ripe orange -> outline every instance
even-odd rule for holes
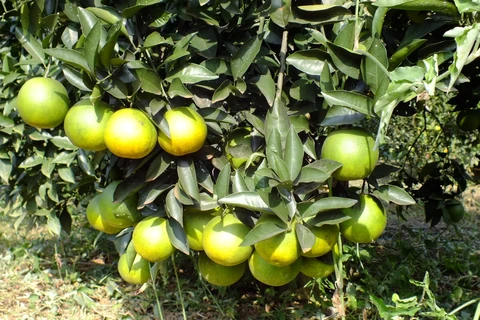
[[[378,199],[373,196],[364,194],[359,196],[359,202],[354,207],[345,209],[342,211],[347,215],[351,217],[351,218],[340,223],[340,229],[343,236],[348,240],[358,243],[368,243],[374,241],[382,234],[386,227],[387,221],[387,216],[386,211],[382,203]]]
[[[226,266],[218,264],[213,261],[202,251],[199,256],[198,263],[199,271],[202,276],[205,280],[211,284],[219,286],[229,286],[235,283],[240,280],[244,273],[246,268],[246,262],[244,262],[234,266]]]
[[[302,257],[301,261],[300,272],[309,277],[316,278],[323,278],[329,275],[334,272],[334,267],[333,263],[328,263],[330,262],[324,261],[327,259]]]
[[[335,179],[345,181],[363,179],[370,175],[375,167],[379,157],[379,151],[374,149],[375,141],[371,134],[360,128],[353,128],[349,129],[341,129],[331,132],[324,141],[321,152],[321,158],[330,159],[342,163],[342,167],[335,171],[332,175]]]
[[[191,108],[187,107],[179,107],[167,111],[164,116],[168,124],[169,128],[170,137],[160,130],[158,136],[158,141],[161,147],[167,152],[176,156],[180,156],[196,152],[204,145],[207,135],[207,126],[204,120],[198,112]]]
[[[468,131],[472,131],[480,127],[480,111],[478,110],[463,110],[458,113],[456,120],[457,125],[461,130]]]
[[[130,108],[126,108],[117,111],[110,117],[106,124],[105,129],[104,141],[107,147],[111,152],[119,157],[134,159],[139,159],[144,157],[152,151],[157,142],[157,131],[155,127],[148,117],[139,110]]]
[[[252,139],[251,135],[252,129],[248,127],[238,127],[228,134],[226,144],[224,148],[225,152],[227,158],[234,168],[239,168],[246,164],[250,155],[253,153],[252,146]]]
[[[232,266],[237,265],[247,260],[251,254],[253,250],[251,246],[240,246],[241,243],[250,230],[250,227],[246,226],[232,214],[227,214],[223,217],[221,216],[217,216],[210,220],[205,227],[203,233],[203,247],[205,252],[210,259],[219,264],[226,266]]]
[[[450,199],[450,200],[445,201],[445,205],[446,211],[448,215],[449,220],[454,223],[461,221],[465,214],[465,209],[463,205],[460,201],[454,199]]]
[[[167,220],[163,218],[155,216],[148,216],[141,221],[135,226],[132,237],[136,252],[148,261],[153,262],[164,260],[171,256],[175,250],[175,249],[171,243],[167,231]]]
[[[255,249],[258,254],[269,263],[280,267],[289,265],[295,262],[300,255],[301,250],[296,235],[294,223],[291,229],[264,240],[261,241],[254,244]],[[283,223],[281,219],[274,215],[264,214],[260,218],[256,224],[270,222],[281,226]]]
[[[113,227],[108,224],[104,220],[101,215],[100,204],[100,193],[90,200],[89,204],[87,205],[86,212],[87,219],[93,228],[99,231],[103,232],[107,234],[115,234],[121,231],[122,228]]]
[[[137,211],[138,196],[135,194],[128,197],[122,202],[114,203],[114,193],[120,181],[114,181],[107,186],[100,195],[99,204],[101,215],[105,223],[113,227],[120,228],[126,228],[134,225],[143,218],[142,216],[138,210]]]
[[[183,221],[184,229],[186,233],[188,242],[190,249],[199,251],[203,251],[203,232],[206,225],[213,217],[219,213],[217,209],[206,211],[202,211],[192,208],[185,208],[183,215]]]
[[[62,123],[67,113],[70,106],[70,102],[68,97],[68,93],[64,86],[59,81],[49,78],[38,77],[27,80],[18,93],[17,102],[17,108],[20,116],[24,122],[34,127],[41,128],[54,128]]]
[[[135,251],[133,242],[131,241],[127,247],[126,251],[120,256],[118,263],[118,271],[120,275],[124,281],[130,284],[140,285],[145,283],[151,278],[150,271],[149,262],[136,253]]]
[[[85,99],[80,101],[70,108],[64,120],[64,127],[66,135],[74,145],[85,150],[98,151],[107,149],[104,139],[104,133],[106,124],[109,118],[113,115],[114,111],[109,105],[103,102],[97,101],[94,106],[90,100]]]
[[[319,227],[312,226],[310,229],[315,236],[315,243],[311,250],[304,253],[302,251],[301,255],[307,257],[312,258],[321,256],[332,250],[333,246],[337,243],[338,239],[339,231],[339,225],[323,225]]]
[[[289,265],[281,267],[272,265],[262,258],[260,254],[255,250],[249,259],[249,268],[254,278],[261,282],[270,286],[281,286],[286,284],[290,282],[295,279],[299,272],[301,264],[301,259],[298,259],[293,263]]]

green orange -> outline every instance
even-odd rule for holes
[[[334,272],[334,264],[326,259],[302,257],[301,260],[300,272],[309,277],[316,278],[322,278],[326,277]]]
[[[183,213],[183,223],[184,229],[186,233],[187,239],[190,249],[198,251],[203,251],[203,233],[206,225],[213,217],[219,213],[215,208],[214,210],[202,211],[192,208],[186,208]]]
[[[198,263],[199,271],[203,278],[208,282],[214,285],[221,286],[229,286],[235,283],[240,280],[244,273],[246,268],[246,262],[241,263],[237,265],[231,266],[226,266],[218,264],[213,261],[202,251],[199,256]]]
[[[154,216],[148,216],[139,222],[135,227],[133,232],[132,239],[134,241],[135,251],[145,259],[151,262],[155,262],[164,260],[170,257],[175,250],[175,248],[170,241],[167,229],[167,221],[165,218]]]
[[[249,268],[254,278],[261,282],[270,286],[281,286],[286,284],[290,282],[295,279],[298,274],[300,270],[301,264],[301,259],[297,259],[294,263],[282,267],[273,265],[269,263],[264,259],[261,256],[257,251],[254,251],[252,255],[250,256],[248,264],[249,264]]]
[[[143,218],[137,208],[138,198],[136,194],[131,195],[121,202],[114,202],[114,194],[118,185],[119,185],[121,181],[114,181],[107,186],[100,195],[99,204],[102,219],[110,226],[118,228],[126,228],[134,225]]]
[[[140,285],[145,283],[151,278],[149,262],[136,253],[134,248],[134,244],[130,242],[126,250],[120,257],[118,263],[118,271],[120,275],[124,281],[130,284]]]
[[[323,255],[332,250],[333,246],[337,243],[338,239],[339,231],[339,225],[328,225],[326,224],[319,227],[314,226],[309,228],[315,236],[315,243],[311,250],[300,254],[303,256],[311,258],[318,257]]]
[[[114,112],[113,108],[103,102],[99,101],[94,104],[89,100],[81,100],[69,109],[64,121],[64,127],[66,135],[74,145],[85,150],[98,151],[105,150],[107,147],[104,140],[105,127],[107,122]]]
[[[87,205],[86,212],[87,219],[93,228],[99,231],[103,232],[107,234],[115,234],[121,231],[122,228],[113,227],[108,224],[101,216],[100,201],[100,193],[90,200],[89,204]]]
[[[56,127],[62,123],[70,107],[70,102],[68,97],[68,93],[64,86],[57,80],[50,78],[37,77],[29,79],[25,82],[18,93],[17,102],[17,109],[24,122],[34,127],[47,129]]]
[[[335,171],[332,175],[335,179],[345,181],[363,179],[370,175],[374,169],[379,158],[379,149],[374,149],[375,141],[372,135],[363,129],[359,128],[350,128],[348,129],[341,129],[331,132],[326,138],[322,146],[321,155],[322,158],[336,161],[342,164],[342,167]]]

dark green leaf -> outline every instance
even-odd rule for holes
[[[190,45],[194,50],[195,48],[196,53],[203,57],[207,59],[216,57],[217,49],[218,45],[218,41],[216,33],[214,29],[206,27],[200,30],[191,40]]]
[[[308,50],[300,50],[295,52],[288,56],[286,60],[288,64],[289,64],[301,71],[311,75],[321,75],[322,72],[325,66],[328,66],[328,61],[330,60],[330,56],[327,52],[317,49],[312,49]]]
[[[260,51],[261,46],[263,37],[263,33],[252,37],[243,44],[237,51],[233,56],[230,63],[230,66],[234,79],[241,78],[245,73],[251,65]]]
[[[68,167],[64,167],[66,168],[62,168],[58,169],[58,173],[61,179],[65,181],[65,182],[74,183],[75,183],[75,176],[73,171],[72,168]]]
[[[181,224],[177,221],[173,219],[168,219],[167,222],[167,232],[169,236],[169,238],[173,246],[179,250],[187,255],[189,255],[189,247],[185,231]]]
[[[192,84],[197,83],[203,81],[207,81],[217,79],[219,76],[202,66],[192,63],[187,63],[172,71],[170,75],[164,80],[171,82],[177,78],[181,80],[183,84]]]
[[[398,205],[412,205],[416,204],[416,201],[403,189],[397,186],[391,185],[383,185],[378,188],[378,190],[374,191],[374,195],[375,195],[387,202],[392,202]]]
[[[246,183],[241,170],[236,170],[234,173],[233,177],[232,186],[232,192],[235,193],[240,192],[249,191],[249,189]]]
[[[78,12],[78,16],[83,33],[84,37],[88,35],[90,31],[98,21],[98,20],[95,15],[83,8],[79,7],[77,7]]]
[[[170,166],[173,158],[167,153],[165,152],[161,152],[151,163],[148,169],[146,177],[146,181],[151,181],[156,179],[166,171]]]
[[[333,210],[331,211],[326,211],[316,215],[313,219],[309,220],[307,224],[312,225],[319,227],[323,225],[335,225],[347,220],[351,218],[351,217],[339,210]]]
[[[274,236],[282,233],[286,230],[284,226],[280,226],[273,222],[262,222],[264,223],[259,223],[253,228],[250,231],[245,237],[240,245],[241,246],[250,246],[261,241],[268,239]]]
[[[326,91],[322,92],[322,95],[329,105],[333,106],[337,105],[347,107],[351,109],[366,115],[370,116],[374,115],[373,110],[373,102],[370,98],[365,95],[353,91],[337,90],[335,91]]]
[[[314,182],[323,183],[329,179],[330,175],[322,170],[317,168],[309,167],[303,167],[301,170],[300,175],[296,181],[296,183],[309,183]]]
[[[198,110],[198,112],[206,121],[233,124],[237,124],[237,122],[234,117],[229,114],[223,110],[219,108],[207,107],[208,108],[203,108]]]
[[[289,213],[289,211],[286,204],[280,196],[275,192],[265,192],[258,190],[257,192],[258,194],[269,209],[273,211],[284,223],[288,223]]]
[[[358,122],[366,118],[365,114],[358,112],[350,108],[341,106],[334,106],[329,108],[327,113],[321,123],[322,126],[335,126],[340,125],[353,124]]]
[[[195,165],[197,177],[198,184],[202,186],[205,190],[213,194],[214,192],[214,185],[210,172],[203,162],[196,162]]]
[[[111,64],[110,61],[115,50],[115,48],[122,25],[121,20],[119,22],[113,25],[109,30],[106,39],[105,44],[100,48],[99,53],[99,57],[100,61],[105,68],[109,69]]]
[[[296,236],[297,238],[303,253],[310,251],[315,244],[316,240],[316,237],[310,229],[304,225],[300,223],[295,224]]]
[[[218,199],[222,199],[230,193],[230,180],[231,168],[229,163],[227,163],[222,169],[218,175],[216,183],[214,187],[214,194],[216,194],[217,195]]]
[[[193,97],[193,94],[185,86],[179,78],[175,78],[177,79],[173,79],[172,83],[170,84],[168,92],[168,96],[171,98],[178,96],[188,99]]]
[[[88,63],[84,55],[78,51],[70,49],[62,48],[53,48],[49,49],[45,49],[44,52],[76,68],[81,69],[87,72],[90,70]]]
[[[85,58],[90,69],[92,73],[95,73],[95,69],[98,57],[98,50],[102,35],[105,36],[105,32],[99,21],[94,26],[90,31],[86,37],[85,44],[84,52]]]
[[[303,147],[302,143],[293,126],[291,126],[286,139],[284,159],[288,169],[290,180],[293,181],[297,178],[301,171],[303,164]]]
[[[15,35],[17,39],[20,43],[25,49],[32,57],[36,61],[40,64],[44,64],[45,55],[41,44],[39,41],[26,31],[19,28],[15,28]]]
[[[158,95],[161,95],[162,93],[161,83],[161,79],[155,71],[151,69],[141,68],[134,70],[137,79],[140,81],[141,87],[144,91]]]
[[[247,191],[245,192],[231,193],[218,200],[219,203],[224,204],[241,207],[250,210],[268,213],[274,213],[263,200],[257,192]]]
[[[252,83],[258,88],[265,98],[267,102],[270,106],[272,106],[274,101],[276,88],[275,83],[269,71],[265,74],[261,74],[249,80]]]
[[[192,159],[179,159],[177,162],[177,172],[180,183],[183,190],[193,199],[198,200],[199,198],[199,193],[197,180],[195,166]]]
[[[314,202],[303,202],[298,204],[298,211],[303,218],[307,218],[308,217],[317,215],[318,213],[332,210],[337,209],[342,209],[349,208],[356,204],[358,201],[354,199],[345,198],[339,197],[329,197],[323,198],[318,200]]]
[[[169,216],[176,220],[182,227],[183,225],[183,206],[176,198],[174,193],[174,189],[171,189],[168,193],[165,200],[166,211],[168,212]]]
[[[332,43],[327,43],[327,48],[333,62],[338,69],[346,75],[354,79],[360,79],[360,66],[362,59],[362,55],[359,54],[345,48],[336,45]]]

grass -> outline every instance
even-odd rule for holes
[[[97,233],[89,227],[83,215],[75,215],[73,233],[69,236],[65,234],[60,240],[49,234],[45,226],[23,223],[17,231],[13,227],[14,220],[0,213],[0,319],[159,319],[161,310],[164,319],[247,319],[323,319],[336,314],[333,277],[315,281],[301,276],[294,282],[281,288],[272,288],[258,283],[247,273],[241,281],[228,288],[213,287],[201,281],[190,259],[181,253],[175,256],[179,283],[177,284],[170,259],[164,264],[156,286],[162,307],[159,311],[151,285],[140,287],[127,285],[120,279],[116,270],[117,255],[111,242],[103,237],[94,245]],[[402,316],[406,319],[474,319],[480,293],[480,216],[477,210],[477,203],[473,202],[468,216],[455,228],[441,223],[433,228],[423,223],[420,208],[412,208],[408,214],[408,221],[398,220],[392,214],[386,233],[374,244],[358,246],[344,243],[345,264],[347,319],[391,319]]]

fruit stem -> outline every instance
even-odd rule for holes
[[[343,257],[342,246],[342,241],[341,234],[339,234],[337,243],[335,246],[333,251],[334,265],[336,279],[335,283],[336,289],[334,295],[338,295],[339,305],[335,306],[338,310],[340,316],[345,320],[345,310],[344,289],[343,266],[342,255]]]
[[[288,35],[288,30],[284,29],[282,36],[282,40],[280,54],[279,53],[280,61],[280,69],[278,74],[277,83],[276,99],[280,100],[281,98],[283,86],[284,76],[286,66],[286,62]]]
[[[160,301],[156,284],[157,272],[153,272],[152,274],[152,269],[157,269],[158,271],[158,264],[155,268],[151,268],[151,264],[150,266],[150,275],[152,283],[152,288],[154,292],[155,297],[160,320],[164,320],[163,309],[162,303]]]
[[[177,288],[179,293],[179,297],[182,310],[183,319],[185,320],[187,319],[185,307],[182,290],[181,287],[179,278],[176,265],[175,262],[174,254],[172,254],[171,257],[172,262],[175,275],[176,282],[177,284]]]

